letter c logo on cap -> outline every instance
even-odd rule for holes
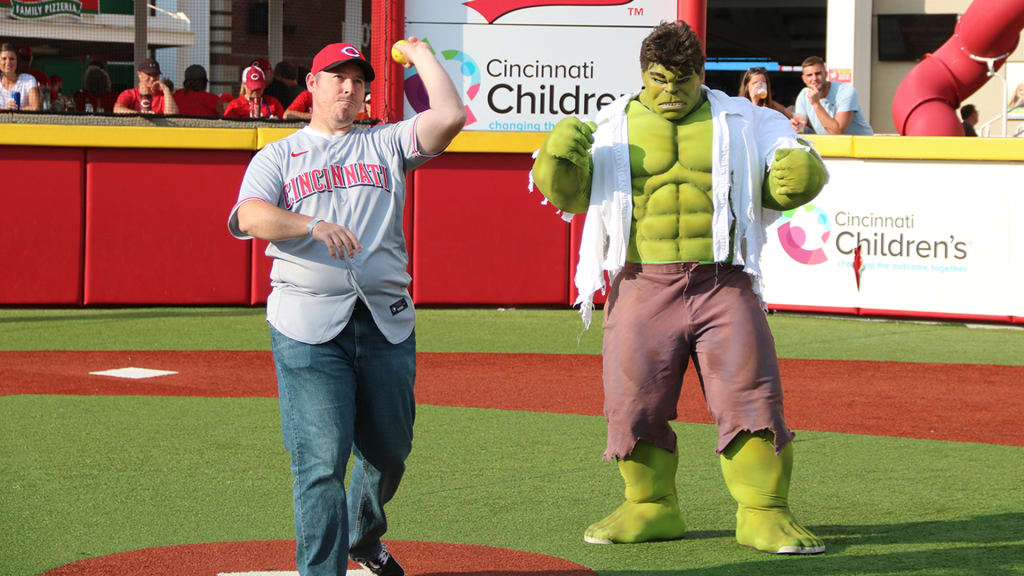
[[[342,48],[341,51],[342,53],[351,58],[357,58],[362,59],[362,56],[358,50],[353,46],[349,45]]]

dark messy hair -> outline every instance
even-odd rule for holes
[[[703,72],[705,59],[700,39],[687,23],[681,20],[673,22],[663,22],[654,29],[642,42],[640,53],[641,72],[646,72],[651,65],[660,64],[666,68],[686,75],[694,73],[698,74]]]

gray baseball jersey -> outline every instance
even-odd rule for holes
[[[392,343],[402,342],[413,332],[415,313],[407,287],[411,279],[406,271],[408,258],[403,230],[406,173],[431,158],[418,151],[414,119],[370,128],[356,126],[345,135],[331,136],[306,127],[279,141],[271,143],[256,154],[248,166],[228,223],[231,234],[240,239],[250,238],[238,229],[237,208],[247,201],[262,200],[286,210],[345,226],[355,234],[363,249],[354,258],[339,260],[331,257],[325,244],[308,236],[271,243],[265,253],[274,259],[271,275],[272,291],[267,302],[267,319],[279,332],[304,343],[317,344],[331,340],[346,326],[358,297],[365,302],[382,333]]]

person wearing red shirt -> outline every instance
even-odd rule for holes
[[[137,69],[138,87],[123,91],[118,97],[114,105],[114,114],[131,114],[135,113],[150,114],[178,114],[179,110],[171,89],[161,77],[159,64],[155,60],[147,58],[142,61]]]
[[[284,119],[299,119],[310,120],[312,109],[312,94],[309,90],[305,90],[296,96],[288,106],[284,113]]]
[[[297,96],[285,110],[284,119],[301,119],[308,120],[311,118],[312,106],[312,95],[309,90],[305,90]],[[370,109],[370,94],[367,93],[363,110],[357,114],[355,121],[367,120],[371,120]]]
[[[222,115],[226,107],[227,103],[214,94],[206,91],[208,80],[206,71],[201,65],[195,64],[186,68],[184,75],[183,88],[174,92],[174,96],[179,108],[179,113],[184,115],[214,117]]]
[[[271,96],[264,95],[266,84],[266,78],[264,73],[259,67],[249,66],[243,72],[242,95],[228,103],[223,115],[225,117],[275,118],[280,119],[284,117],[284,110],[279,101]]]

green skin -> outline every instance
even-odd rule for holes
[[[627,257],[628,261],[651,263],[688,261],[713,262],[711,178],[712,125],[709,104],[702,89],[703,75],[670,70],[659,64],[654,64],[643,74],[644,90],[627,106],[628,130],[634,211]],[[532,171],[535,184],[558,209],[573,213],[585,213],[589,204],[593,163],[589,150],[595,125],[570,117],[559,122],[545,140]],[[811,201],[825,184],[825,169],[813,153],[798,149],[776,151],[771,171],[764,180],[762,203],[764,207],[780,210],[790,210]]]
[[[681,72],[654,63],[643,73],[644,91],[626,107],[633,200],[633,218],[627,255],[628,261],[650,263],[688,261],[713,262],[711,176],[713,131],[709,104],[702,89],[703,73]],[[822,541],[795,521],[788,507],[788,490],[792,458],[791,444],[777,456],[769,434],[739,434],[722,455],[723,476],[738,504],[736,537],[740,544],[771,553],[816,553],[825,550]],[[618,462],[626,487],[626,501],[608,517],[588,527],[584,537],[587,542],[603,544],[640,542],[680,538],[685,530],[685,521],[678,507],[675,483],[676,455],[641,441],[630,455]],[[560,121],[545,140],[531,172],[536,185],[559,210],[584,214],[589,206],[593,160],[589,152],[596,126],[572,117]],[[762,206],[787,211],[811,201],[825,184],[825,168],[813,153],[798,149],[777,150],[762,189]]]

